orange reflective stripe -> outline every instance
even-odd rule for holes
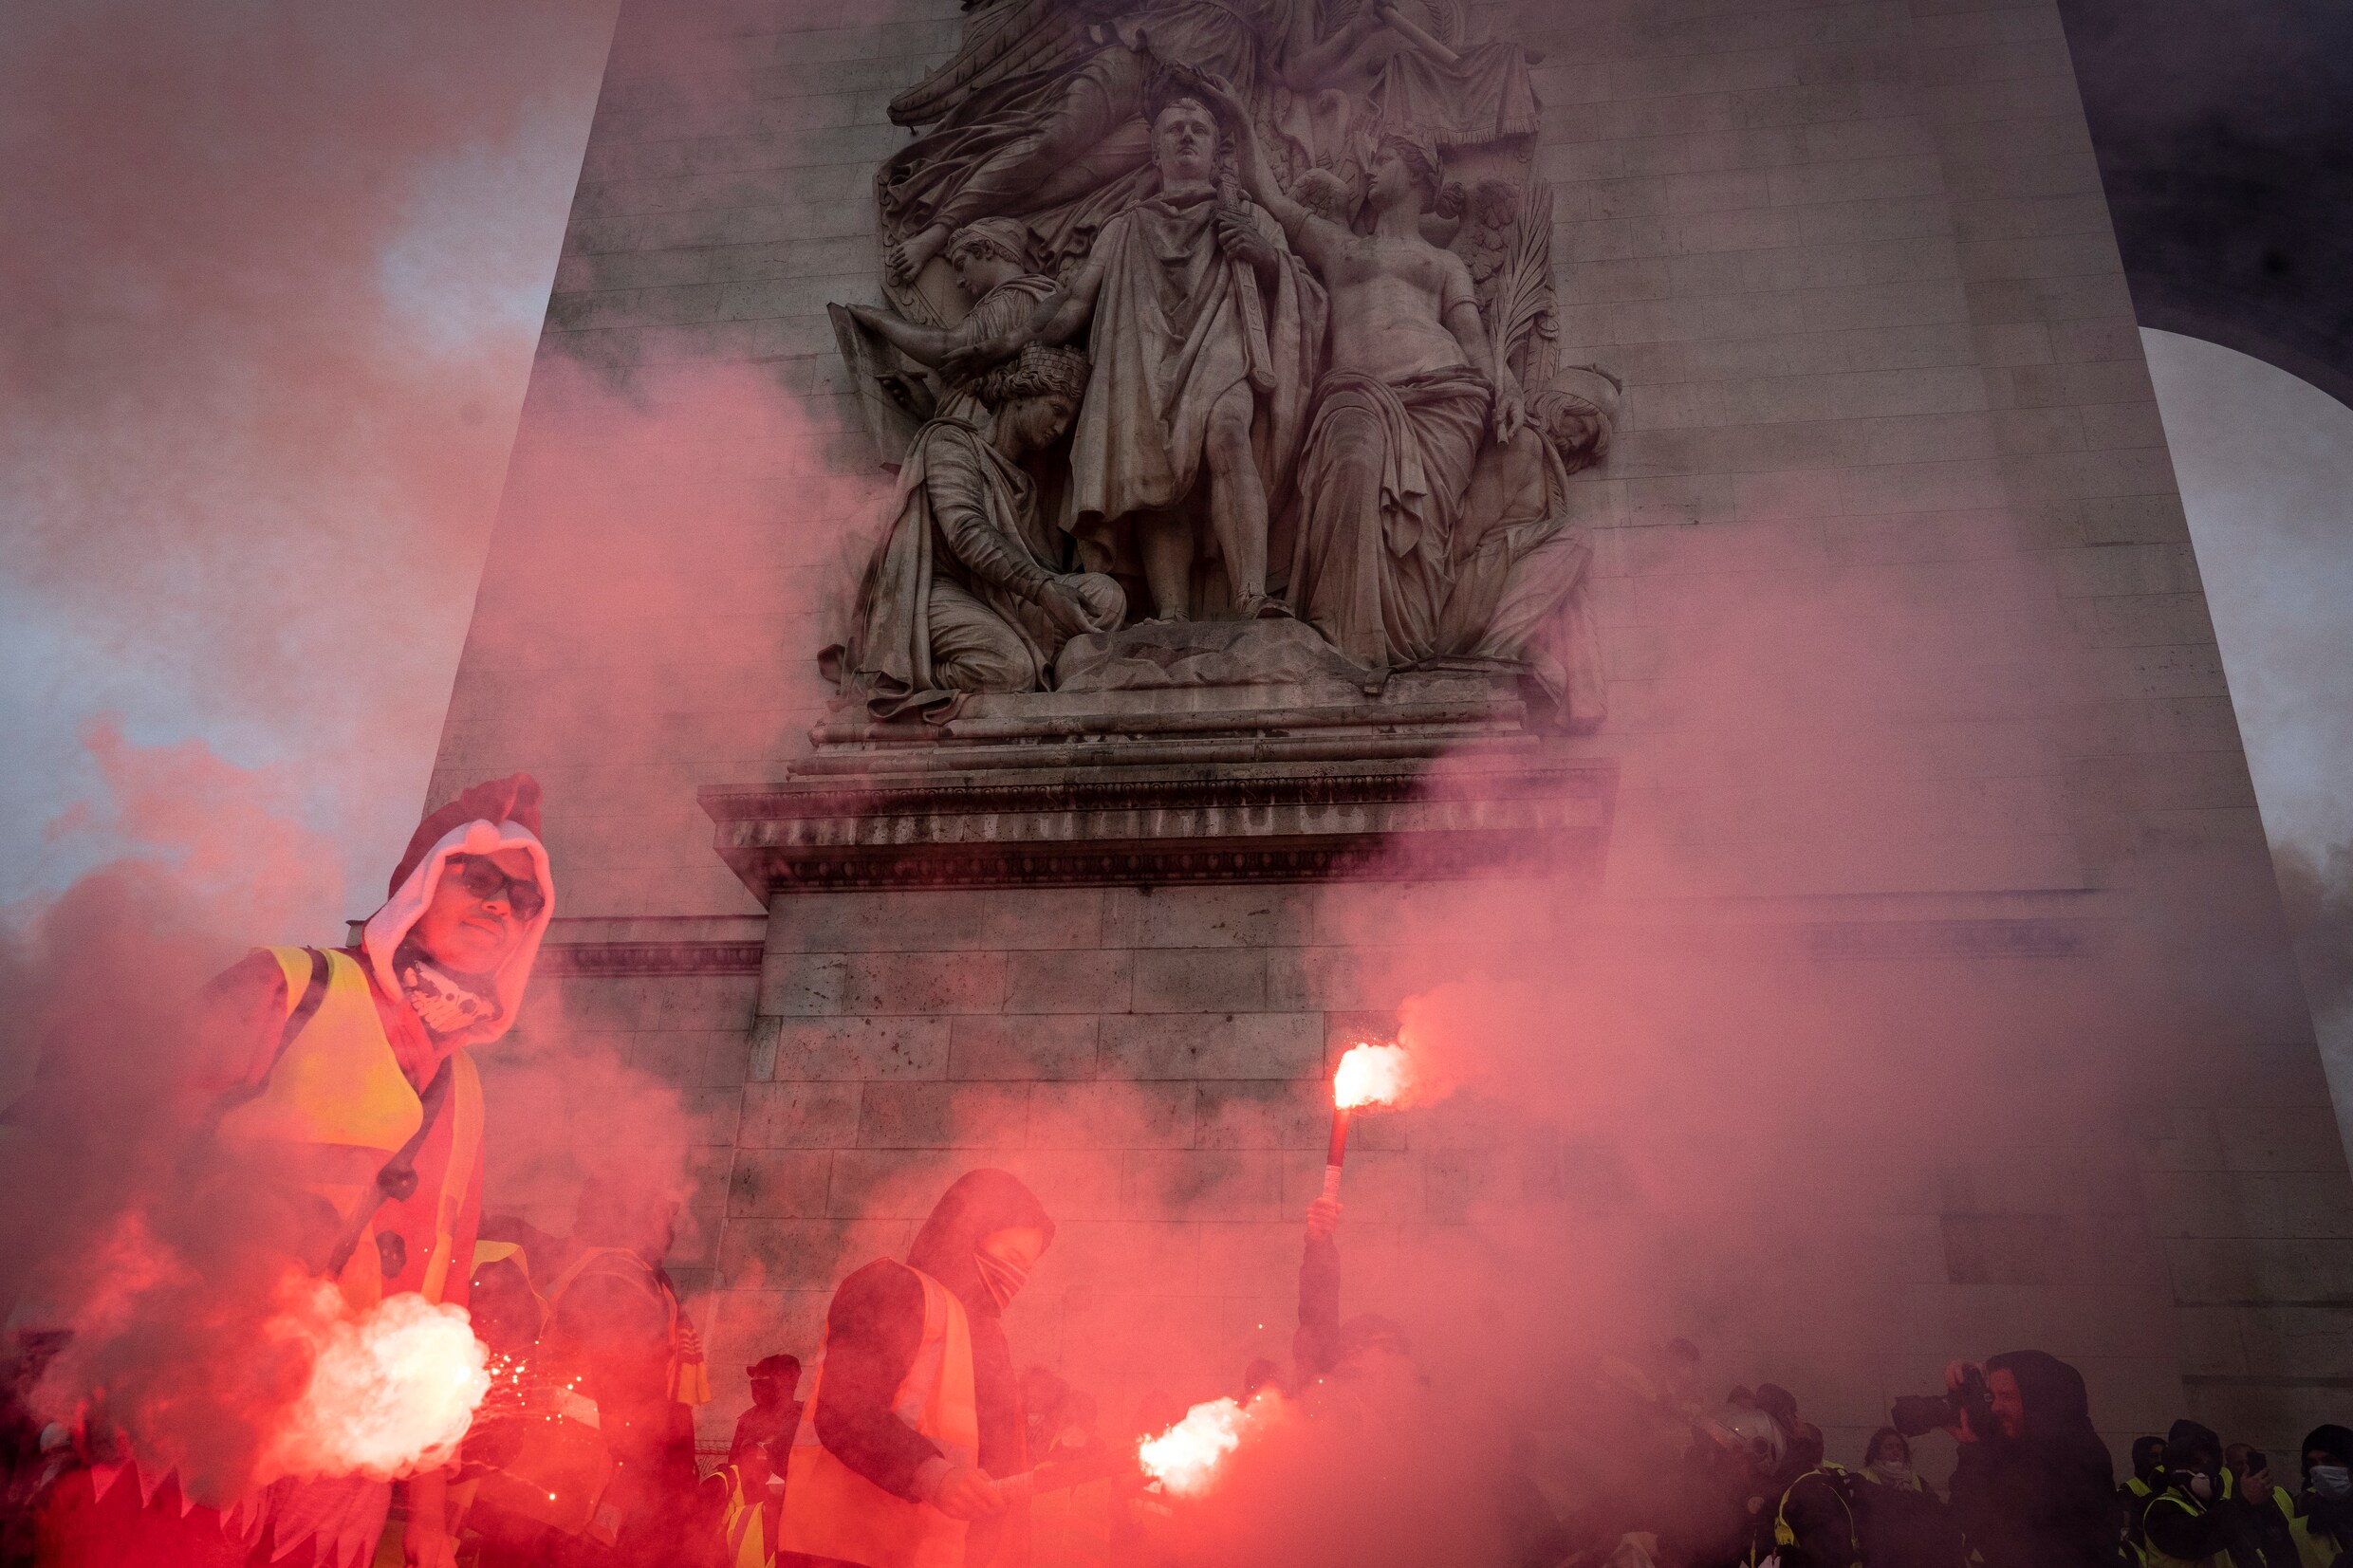
[[[481,1144],[484,1112],[478,1071],[469,1052],[459,1048],[449,1059],[453,1074],[450,1112],[452,1132],[435,1207],[434,1247],[419,1287],[429,1301],[442,1301],[455,1245],[455,1232]]]

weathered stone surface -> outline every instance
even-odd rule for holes
[[[1363,686],[1369,675],[1300,621],[1285,620],[1159,622],[1073,637],[1056,656],[1054,689],[1059,692],[1119,692],[1170,687],[1277,685],[1330,689],[1344,693]]]

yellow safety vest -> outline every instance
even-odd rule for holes
[[[1112,1559],[1113,1482],[1104,1479],[1038,1495],[1032,1504],[1031,1568],[1109,1568]]]
[[[766,1540],[763,1507],[764,1499],[746,1495],[740,1471],[731,1464],[724,1472],[729,1491],[720,1521],[727,1549],[726,1559],[731,1568],[764,1568],[774,1561],[775,1550]]]
[[[2127,1531],[2125,1544],[2136,1562],[2147,1568],[2149,1560],[2143,1539],[2143,1521],[2148,1500],[2155,1495],[2155,1489],[2134,1474],[2125,1478],[2123,1487],[2131,1493],[2135,1501],[2128,1508]]]
[[[2301,1568],[2332,1568],[2340,1555],[2353,1548],[2353,1542],[2342,1542],[2334,1536],[2325,1532],[2316,1533],[2308,1518],[2297,1515],[2284,1489],[2275,1488],[2275,1497],[2284,1512],[2288,1513],[2290,1529],[2298,1551]]]
[[[333,1209],[340,1228],[376,1200],[379,1174],[424,1126],[424,1101],[404,1074],[382,1024],[366,975],[350,954],[326,950],[327,981],[315,1011],[287,1042],[256,1093],[221,1115],[218,1137],[267,1152]],[[451,1277],[458,1219],[482,1150],[483,1102],[478,1073],[468,1052],[460,1049],[448,1058],[449,1099],[437,1114],[450,1127],[445,1159],[417,1166],[414,1194],[377,1207],[337,1279],[355,1309],[372,1306],[385,1291],[379,1237],[398,1234],[406,1262],[398,1276],[433,1302],[443,1300]],[[300,948],[267,949],[285,975],[287,1016],[290,1022],[312,985],[313,950]]]
[[[778,1549],[880,1568],[963,1568],[968,1525],[928,1504],[912,1503],[881,1489],[839,1460],[816,1436],[824,1396],[823,1346],[789,1459]],[[912,1430],[934,1442],[954,1466],[977,1465],[977,1417],[969,1319],[960,1301],[936,1279],[911,1268],[923,1288],[923,1332],[915,1357],[892,1400],[892,1411]]]
[[[2162,1552],[2146,1531],[2146,1518],[2158,1507],[2169,1504],[2179,1508],[2196,1518],[2203,1518],[2207,1512],[2207,1506],[2171,1487],[2156,1494],[2143,1510],[2143,1559],[2150,1568],[2231,1568],[2228,1553],[2217,1553],[2202,1559],[2178,1559]]]

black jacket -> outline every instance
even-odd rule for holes
[[[2085,1385],[2077,1370],[2041,1351],[2023,1351],[1989,1358],[1987,1372],[2009,1371],[2019,1384],[2025,1414],[2024,1429],[2014,1440],[1994,1432],[1962,1446],[1952,1484],[1952,1508],[1970,1544],[1989,1568],[2115,1568],[2119,1560],[2119,1530],[2112,1457],[2089,1421]]]
[[[1879,1482],[1865,1470],[1856,1490],[1863,1560],[1873,1568],[1960,1568],[1967,1553],[1959,1531],[1947,1505],[1935,1492],[1919,1485],[1897,1485]]]

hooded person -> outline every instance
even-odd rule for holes
[[[2297,1514],[2294,1499],[2272,1480],[2268,1456],[2246,1443],[2232,1443],[2224,1452],[2235,1500],[2242,1504],[2243,1538],[2239,1545],[2251,1550],[2240,1552],[2236,1568],[2300,1568],[2301,1546],[2292,1529]]]
[[[675,1245],[680,1202],[669,1186],[623,1164],[590,1171],[580,1187],[572,1234],[550,1248],[548,1356],[592,1400],[615,1469],[577,1554],[592,1560],[599,1545],[608,1545],[619,1560],[649,1568],[658,1564],[695,1560],[698,1543],[692,1525],[699,1479],[695,1455],[695,1408],[712,1399],[701,1337],[663,1263]]]
[[[1026,1185],[1004,1171],[981,1169],[961,1175],[943,1194],[913,1242],[904,1264],[880,1258],[844,1278],[829,1306],[820,1359],[788,1462],[777,1561],[802,1568],[843,1563],[871,1568],[951,1568],[1028,1561],[1028,1465],[1021,1391],[1000,1316],[1053,1238],[1054,1223]]]
[[[1955,1431],[1960,1448],[1952,1485],[1952,1507],[1971,1545],[1988,1568],[2113,1568],[2118,1541],[2113,1465],[2107,1446],[2092,1426],[2085,1385],[2079,1371],[2045,1352],[2026,1350],[1990,1357],[1982,1366],[1991,1395],[1990,1430],[1977,1431],[1967,1413]],[[1948,1372],[1948,1384],[1957,1387],[1962,1368],[1957,1364]]]
[[[1782,1492],[1773,1519],[1773,1539],[1780,1561],[1788,1568],[1855,1568],[1865,1560],[1863,1549],[1862,1483],[1854,1473],[1825,1460],[1822,1430],[1810,1422],[1796,1420],[1790,1430],[1790,1467],[1804,1466]]]
[[[2145,1544],[2141,1532],[2141,1520],[2147,1503],[2165,1485],[2163,1477],[2165,1440],[2159,1435],[2143,1435],[2135,1439],[2130,1449],[2132,1471],[2119,1485],[2118,1502],[2124,1514],[2126,1540],[2136,1560],[2145,1559]]]
[[[2211,1564],[2213,1568],[2258,1568],[2267,1561],[2260,1537],[2261,1515],[2272,1506],[2269,1497],[2251,1502],[2241,1497],[2226,1466],[2226,1448],[2214,1431],[2188,1419],[2175,1421],[2166,1437],[2165,1484],[2145,1505],[2142,1518],[2144,1560],[2154,1568],[2185,1568],[2191,1564]]]
[[[284,1222],[269,1232],[301,1271],[334,1282],[355,1314],[409,1292],[435,1303],[468,1306],[483,1175],[483,1098],[471,1049],[497,1042],[514,1022],[553,908],[553,880],[540,833],[540,787],[528,774],[474,785],[421,821],[391,876],[386,901],[367,919],[354,947],[258,949],[214,979],[203,1001],[202,1049],[188,1092],[204,1106],[192,1148],[213,1151],[268,1189],[258,1206]],[[64,1563],[261,1561],[345,1567],[372,1557],[387,1520],[393,1485],[362,1475],[282,1478],[205,1507],[183,1487],[158,1501],[165,1478],[132,1430],[119,1434],[125,1460],[93,1467],[78,1520],[49,1536],[46,1560]],[[410,1478],[403,1547],[410,1564],[451,1563],[441,1471]]]
[[[2347,1553],[2353,1553],[2353,1429],[2328,1423],[2313,1429],[2300,1447],[2304,1485],[2296,1501],[2292,1529],[2303,1568],[2330,1568]]]

